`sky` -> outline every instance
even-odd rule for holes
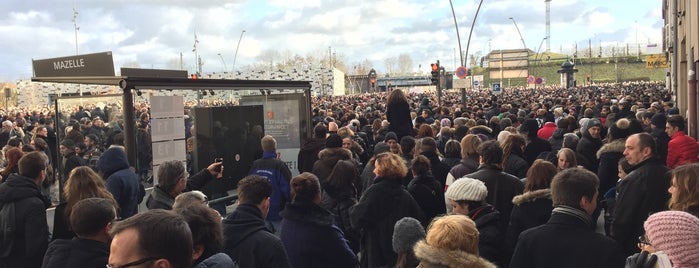
[[[404,54],[411,56],[415,72],[429,72],[429,64],[438,60],[449,70],[459,66],[458,40],[449,0],[217,0],[199,1],[185,0],[5,0],[0,14],[0,63],[0,81],[13,81],[32,77],[31,60],[76,55],[76,27],[77,23],[77,54],[83,54],[112,51],[115,68],[130,67],[165,69],[180,69],[180,64],[191,73],[195,71],[195,54],[193,48],[196,32],[197,52],[202,60],[203,73],[218,72],[243,69],[259,62],[263,52],[273,50],[293,55],[328,55],[330,51],[351,66],[367,61],[380,73],[386,70],[386,60]],[[662,48],[662,0],[550,0],[550,52],[570,51],[577,45],[579,49],[587,48],[590,41],[594,47],[619,44],[644,45],[656,43]],[[473,28],[468,54],[486,55],[490,50],[524,48],[516,28],[519,28],[526,47],[533,51],[546,51],[546,6],[544,0],[484,0],[474,24],[473,21],[480,0],[452,0],[460,35],[462,50],[466,50],[469,32]],[[74,23],[74,10],[78,11]]]

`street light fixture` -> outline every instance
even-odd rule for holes
[[[247,31],[243,30],[241,33],[240,38],[239,36],[239,41],[238,41],[234,57],[233,67],[233,71],[235,71],[235,69],[237,58],[238,50],[243,37],[243,34]]]
[[[216,54],[219,56],[223,64],[224,68],[224,72],[227,72],[228,70],[227,65],[224,59],[221,54],[221,53]]]

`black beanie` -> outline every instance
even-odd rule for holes
[[[338,148],[342,147],[342,139],[339,135],[335,134],[331,134],[326,140],[326,148]]]

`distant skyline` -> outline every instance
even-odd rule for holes
[[[192,1],[188,0],[84,0],[62,1],[7,0],[0,19],[0,34],[5,37],[0,55],[0,81],[13,81],[32,77],[31,60],[75,55],[75,26],[79,27],[77,34],[79,54],[113,51],[115,70],[124,67],[179,69],[181,53],[184,70],[195,73],[194,39],[195,31],[198,39],[197,51],[203,61],[203,73],[231,71],[234,61],[236,70],[257,63],[261,53],[269,49],[301,55],[329,53],[329,49],[350,67],[367,60],[382,74],[386,69],[385,60],[407,53],[413,59],[413,71],[429,72],[429,64],[438,59],[451,71],[458,63],[458,43],[449,1],[389,0],[358,1],[286,0],[255,1],[237,0]],[[657,44],[657,50],[662,47],[662,1],[600,0],[551,0],[551,52],[569,51],[577,44],[580,51],[591,42],[593,47],[628,44],[642,46]],[[522,42],[510,17],[514,18],[528,48],[534,51],[545,51],[545,1],[485,0],[475,25],[469,53],[484,56],[491,50],[523,48]],[[453,0],[464,51],[479,0]],[[235,53],[242,31],[245,31],[236,58]],[[74,23],[74,7],[78,14]]]

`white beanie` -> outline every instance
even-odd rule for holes
[[[451,200],[456,201],[466,200],[467,201],[482,201],[486,199],[488,193],[487,188],[483,182],[479,180],[475,179],[469,178],[464,177],[457,180],[450,184],[445,194],[445,197]]]

